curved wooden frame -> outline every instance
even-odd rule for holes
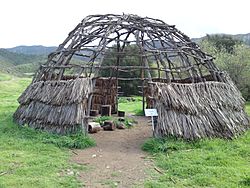
[[[143,18],[136,15],[126,14],[121,15],[108,14],[104,15],[90,15],[83,19],[69,34],[63,43],[58,46],[57,50],[49,55],[47,63],[41,66],[33,81],[46,80],[62,80],[65,70],[75,67],[79,68],[78,76],[83,76],[88,77],[92,76],[97,77],[99,69],[113,69],[117,71],[122,71],[125,69],[142,69],[146,71],[145,77],[150,80],[152,79],[150,71],[154,70],[157,71],[157,78],[164,78],[168,83],[184,79],[189,79],[189,82],[197,82],[206,81],[205,77],[209,74],[212,76],[214,81],[224,82],[223,73],[213,64],[213,57],[201,51],[198,45],[190,40],[190,38],[178,30],[173,25],[169,25],[160,20],[146,17]],[[137,45],[140,53],[135,55],[141,57],[141,67],[135,66],[129,67],[119,66],[124,56],[134,55],[135,54],[125,54],[124,49],[129,44]],[[106,52],[109,48],[115,48],[116,64],[109,67],[101,65]],[[86,60],[80,65],[74,65],[71,61],[73,57],[83,58]],[[149,60],[157,65],[153,68],[149,66]]]

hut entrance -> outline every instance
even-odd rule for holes
[[[111,78],[99,77],[101,78],[96,78],[95,85],[93,92],[93,95],[91,103],[91,110],[90,115],[94,115],[101,114],[102,110],[102,106],[105,106],[110,105],[111,110],[111,114],[115,114],[119,113],[118,116],[122,114],[121,109],[119,109],[119,98],[122,99],[129,101],[135,101],[135,99],[131,96],[131,92],[127,92],[128,90],[132,90],[128,87],[130,87],[136,91],[132,92],[132,96],[140,96],[142,100],[141,111],[142,109],[143,112],[146,107],[152,107],[152,102],[149,97],[149,90],[145,81],[137,80],[138,81],[118,80],[121,78]]]
[[[93,92],[93,97],[91,103],[91,109],[96,116],[96,113],[101,114],[102,106],[105,105],[110,105],[110,110],[112,114],[113,114],[117,113],[118,107],[118,100],[117,96],[118,90],[118,82],[116,78],[97,78],[95,82],[95,86]]]

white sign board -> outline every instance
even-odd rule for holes
[[[145,116],[158,116],[157,110],[155,109],[145,109]]]

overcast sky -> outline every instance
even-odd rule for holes
[[[0,48],[13,47],[19,45],[34,45],[57,46],[65,39],[70,31],[86,16],[90,14],[102,14],[113,13],[118,14],[127,13],[161,19],[169,24],[174,25],[184,33],[191,37],[200,37],[207,34],[218,33],[238,34],[250,33],[250,0],[159,0],[146,0],[142,1],[138,0],[61,0],[1,0],[0,5]]]

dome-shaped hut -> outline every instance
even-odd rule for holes
[[[161,136],[170,135],[192,139],[206,137],[223,137],[230,138],[246,130],[250,124],[244,109],[244,100],[239,91],[228,76],[217,68],[213,61],[213,57],[200,50],[199,46],[183,33],[176,29],[174,25],[169,25],[160,20],[128,14],[118,15],[109,14],[105,15],[90,15],[83,19],[69,34],[65,41],[52,53],[48,57],[47,63],[41,66],[35,75],[32,82],[19,98],[20,105],[14,115],[14,119],[21,125],[27,124],[31,127],[59,133],[75,132],[79,130],[86,130],[87,123],[90,110],[93,106],[92,102],[95,86],[102,70],[110,71],[109,77],[99,85],[110,83],[117,89],[116,81],[123,80],[142,80],[148,87],[153,107],[158,110],[158,122],[154,129],[154,136]],[[141,72],[140,77],[122,78],[119,73],[136,70]],[[123,59],[136,56],[139,62],[137,65],[123,65]],[[113,55],[109,57],[112,64],[107,65],[101,64],[111,50]],[[125,48],[131,44],[137,47],[136,53],[129,53]]]

